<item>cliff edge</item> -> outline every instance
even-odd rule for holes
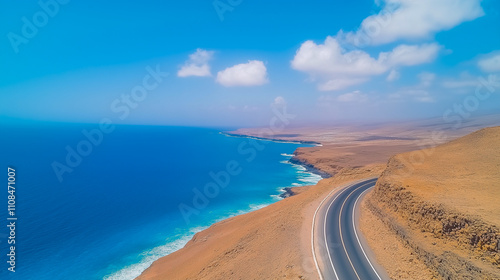
[[[500,126],[483,129],[445,144],[433,148],[398,154],[390,159],[373,192],[368,195],[364,204],[370,213],[383,222],[391,232],[396,234],[403,246],[411,250],[411,254],[424,263],[433,273],[435,279],[500,279]],[[371,233],[367,231],[368,239]]]

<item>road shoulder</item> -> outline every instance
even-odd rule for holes
[[[421,280],[438,279],[432,271],[419,259],[415,256],[410,248],[406,247],[404,243],[387,227],[387,225],[368,209],[366,199],[362,199],[359,203],[358,208],[359,220],[359,228],[363,237],[364,247],[368,254],[375,258],[377,263],[384,268],[387,276],[391,279],[406,279]],[[365,248],[371,248],[368,250]]]

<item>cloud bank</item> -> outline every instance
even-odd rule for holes
[[[216,82],[222,85],[227,87],[242,86],[257,86],[262,85],[268,83],[267,69],[263,62],[255,60],[252,60],[247,63],[240,64],[229,67],[224,70],[218,72],[217,75]]]
[[[478,61],[478,67],[484,72],[500,72],[500,51],[495,51],[485,56]]]
[[[187,77],[191,76],[202,77],[206,77],[211,76],[210,65],[209,67],[208,62],[212,59],[213,55],[213,51],[209,51],[201,49],[197,49],[196,52],[190,55],[189,58],[177,73],[177,77]]]
[[[485,14],[481,6],[481,0],[383,0],[384,9],[377,14],[365,18],[357,31],[344,34],[340,32],[340,36],[350,43],[356,46],[363,45],[379,45],[394,42],[401,39],[409,40],[424,39],[428,39],[436,33],[440,31],[448,30],[464,22],[473,20]]]
[[[297,52],[291,63],[292,68],[296,70],[308,73],[313,79],[319,81],[318,89],[326,91],[329,90],[338,90],[367,81],[369,77],[383,74],[396,67],[417,65],[432,62],[436,58],[441,47],[435,43],[416,45],[400,45],[388,52],[380,52],[377,58],[373,57],[365,51],[359,50],[347,51],[343,49],[339,41],[335,37],[328,36],[323,44],[317,44],[310,40],[303,43]]]

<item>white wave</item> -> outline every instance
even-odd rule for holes
[[[247,212],[250,212],[261,209],[269,205],[270,204],[251,204],[250,207],[250,211]]]
[[[318,183],[321,179],[324,179],[320,175],[313,173],[307,170],[304,166],[292,163],[293,167],[297,170],[296,172],[298,176],[297,180],[302,183],[293,183],[292,186],[299,186],[314,185]]]
[[[189,230],[189,232],[175,240],[164,245],[159,246],[147,251],[141,253],[142,259],[140,262],[125,267],[114,273],[103,278],[106,280],[131,280],[136,278],[154,262],[158,259],[174,252],[182,248],[197,233],[209,227],[196,227]],[[300,182],[295,182],[291,184],[291,187],[297,187],[317,184],[322,178],[321,176],[308,171],[304,166],[292,163],[288,160],[280,161],[280,163],[289,164],[297,170],[298,178],[296,179]],[[248,213],[265,207],[269,205],[269,204],[250,204],[246,210],[239,210],[217,220],[214,223],[218,222],[231,217]],[[279,195],[284,192],[283,187],[278,188],[279,194],[271,195],[272,199],[279,200],[284,199]],[[291,157],[294,155],[283,153],[282,156]]]
[[[293,167],[298,170],[301,171],[305,171],[307,170],[304,166],[297,164],[292,163]]]
[[[180,249],[190,240],[191,240],[195,233],[199,232],[207,227],[196,227],[191,229],[190,228],[189,233],[182,236],[176,240],[141,253],[142,260],[138,263],[133,264],[123,268],[120,270],[114,273],[104,277],[105,280],[132,280],[139,276],[142,272],[148,268],[153,262],[162,257],[172,253]]]
[[[318,183],[320,179],[314,178],[301,178],[298,180],[302,182],[306,184],[304,185],[314,185]]]
[[[294,155],[293,154],[281,153],[282,156],[287,157],[293,157]]]
[[[283,199],[280,195],[282,194],[273,194],[275,195],[270,195],[271,199],[272,197],[273,199],[279,201],[277,200],[282,200]]]

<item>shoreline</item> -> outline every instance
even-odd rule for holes
[[[179,240],[188,239],[183,245],[178,247],[178,249],[160,257],[157,260],[170,255],[184,248],[197,234],[221,222],[259,210],[267,207],[294,195],[299,194],[294,189],[303,187],[316,185],[320,180],[331,177],[331,175],[313,167],[296,159],[294,160],[296,148],[293,154],[289,155],[281,154],[285,157],[291,156],[291,158],[286,159],[286,163],[291,165],[295,169],[295,166],[299,166],[305,169],[303,170],[296,170],[296,173],[304,172],[322,177],[318,181],[314,183],[295,186],[290,186],[277,189],[277,193],[270,196],[278,199],[267,204],[258,204],[259,207],[251,206],[254,204],[249,204],[249,209],[245,210],[234,210],[236,213],[223,217],[217,219],[209,225],[199,226],[200,230],[195,232],[190,230],[188,235],[182,236]],[[218,132],[222,135],[228,137],[247,138],[262,141],[269,141],[279,143],[298,144],[318,146],[322,146],[319,142],[307,141],[290,141],[277,139],[257,137],[246,135],[241,135],[222,132]],[[117,275],[122,270],[127,268],[122,268],[121,270],[109,275],[104,279],[116,279],[111,276]],[[156,260],[155,260],[142,270],[140,275],[135,278],[140,277]],[[169,243],[162,245],[163,246],[169,245]]]
[[[246,134],[240,134],[228,132],[220,132],[220,134],[228,137],[243,138],[258,140],[263,141],[269,141],[279,143],[301,144],[304,145],[311,145],[314,147],[320,147],[324,145],[319,142],[315,141],[293,140],[286,140],[277,138],[273,138],[259,137]],[[302,166],[306,172],[317,175],[321,177],[321,179],[326,179],[332,177],[333,175],[319,169],[312,164],[303,161],[297,158],[296,153],[297,147],[291,156],[291,158],[287,160],[289,164],[295,165]],[[301,187],[303,186],[289,186],[281,189],[281,193],[277,195],[279,197],[283,199],[291,196],[296,195],[292,188]],[[308,148],[307,146],[303,148]]]
[[[379,175],[384,166],[379,165],[366,168],[345,170],[335,177],[322,180],[315,185],[287,188],[295,194],[285,199],[281,199],[258,210],[223,220],[198,233],[181,249],[157,260],[136,279],[140,280],[153,279],[164,279],[166,275],[170,279],[270,279],[272,275],[281,275],[286,279],[316,279],[317,273],[313,264],[308,261],[312,259],[310,244],[310,225],[312,221],[312,212],[322,198],[324,194],[331,191],[332,187],[337,188],[349,182]],[[291,247],[289,242],[276,242],[276,240],[296,240]]]
[[[321,170],[312,164],[305,162],[297,158],[295,151],[292,157],[289,161],[292,164],[303,166],[306,170],[306,171],[320,176],[324,179],[331,178],[333,175]]]
[[[293,154],[282,154],[288,158],[284,163],[301,166],[307,172],[322,176],[318,171],[324,171],[329,177],[310,187],[294,186],[283,188],[278,200],[258,210],[224,220],[198,233],[181,249],[156,261],[136,279],[160,279],[166,275],[173,279],[219,279],[272,278],[271,276],[281,275],[287,279],[316,279],[317,271],[312,260],[310,232],[311,219],[315,208],[324,195],[346,183],[383,174],[387,167],[387,160],[394,155],[419,150],[420,146],[412,140],[382,140],[356,141],[367,134],[387,134],[389,129],[386,128],[380,132],[358,132],[345,135],[336,133],[326,134],[315,130],[304,132],[295,130],[289,131],[287,135],[296,135],[293,140],[265,139],[248,135],[219,132],[225,136],[246,138],[259,140],[310,145],[312,141],[299,141],[305,139],[317,139],[327,145],[318,147],[297,147]],[[289,242],[276,242],[276,240],[297,240],[296,244],[291,247]],[[426,130],[413,132],[420,136],[429,134]],[[379,258],[379,251],[373,250],[374,257]],[[416,262],[409,253],[408,260]],[[328,140],[327,136],[335,137],[335,140]],[[398,132],[399,127],[390,128]],[[371,236],[366,236],[368,243]],[[193,263],[193,257],[198,261]],[[249,135],[255,134],[250,130]],[[457,135],[465,132],[461,130]],[[362,199],[360,205],[366,200]],[[361,232],[365,233],[361,226]]]
[[[323,145],[319,142],[315,141],[291,140],[287,140],[276,138],[272,138],[260,137],[244,134],[240,134],[228,132],[218,132],[222,135],[227,137],[244,138],[257,140],[262,141],[269,141],[279,143],[299,144],[304,145],[310,145],[318,147]],[[306,172],[317,175],[321,177],[321,179],[326,179],[332,177],[332,175],[317,168],[312,164],[310,164],[301,160],[296,157],[296,153],[297,149],[296,149],[288,160],[288,164],[300,166],[304,168]],[[280,191],[282,193],[275,195],[281,199],[284,199],[292,196],[296,194],[293,190],[295,188],[302,187],[307,185],[301,186],[292,186],[281,188]],[[314,184],[315,186],[319,181]]]
[[[321,142],[315,141],[307,141],[299,139],[295,140],[288,140],[276,138],[269,138],[254,136],[249,134],[235,133],[221,131],[218,133],[227,137],[244,138],[262,141],[267,141],[279,143],[284,143],[304,145],[309,145],[306,147],[297,147],[292,154],[286,155],[286,163],[289,164],[302,167],[304,172],[310,173],[322,177],[318,182],[310,184],[306,184],[298,186],[290,186],[278,189],[279,194],[272,195],[278,199],[258,209],[254,209],[224,218],[219,219],[206,229],[195,234],[191,240],[178,250],[171,253],[160,258],[143,271],[136,279],[146,279],[142,276],[149,273],[155,264],[165,259],[173,258],[183,251],[190,250],[191,243],[198,243],[199,236],[213,228],[237,218],[242,218],[247,215],[255,214],[259,210],[263,210],[273,208],[278,204],[286,201],[293,200],[305,190],[300,189],[305,186],[310,186],[313,188],[318,187],[319,189],[312,192],[320,192],[324,187],[319,181],[332,179],[334,181],[338,181],[343,182],[347,178],[360,179],[365,177],[363,176],[359,177],[361,174],[373,172],[373,169],[364,169],[365,166],[356,165],[352,166],[346,165],[347,169],[347,174],[342,170],[338,170],[334,172],[321,171],[320,167],[315,165],[316,162],[310,162],[300,159],[298,155],[298,149],[303,149],[311,151],[316,148],[326,148]],[[184,266],[183,262],[177,265]],[[382,162],[385,164],[385,156]],[[339,178],[334,177],[339,174]],[[309,248],[305,250],[309,253]],[[176,267],[173,272],[177,271]],[[295,171],[300,173],[300,170]]]
[[[301,144],[306,145],[321,146],[323,145],[319,142],[313,141],[293,140],[287,140],[276,138],[270,138],[254,136],[250,135],[233,133],[229,132],[221,132],[219,133],[228,137],[245,138],[263,141],[268,141],[280,143]]]

